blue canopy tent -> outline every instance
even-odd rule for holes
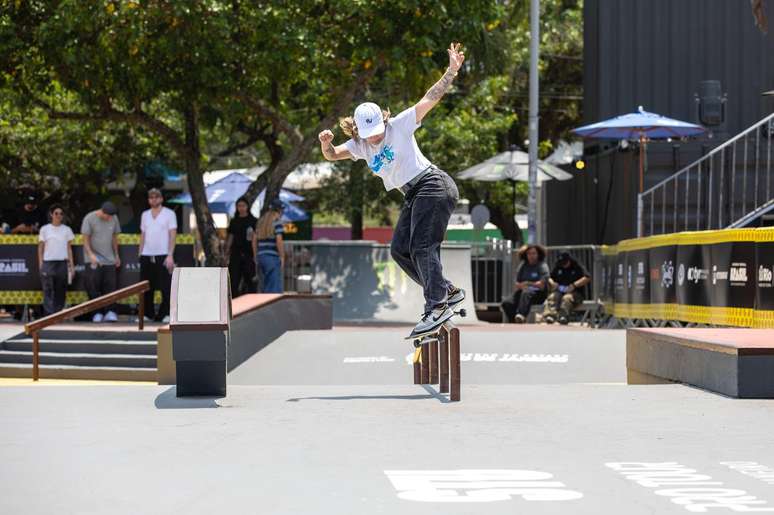
[[[696,135],[706,132],[705,127],[669,118],[645,111],[640,105],[638,111],[574,129],[570,132],[585,138],[624,140],[639,140],[640,144],[639,167],[639,188],[640,194],[644,189],[644,170],[643,153],[648,139],[682,138]]]
[[[246,191],[253,180],[241,173],[234,172],[207,186],[205,190],[209,206],[212,211],[218,213],[226,213],[233,217],[237,201]],[[302,221],[310,218],[307,212],[292,203],[304,200],[304,198],[288,190],[282,189],[279,197],[284,206],[283,221]],[[192,201],[190,193],[182,193],[168,202],[178,204],[191,205]],[[259,195],[251,207],[251,211],[255,216],[259,215],[265,193],[265,189]]]

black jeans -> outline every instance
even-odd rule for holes
[[[544,302],[546,298],[546,290],[540,290],[532,292],[526,290],[516,290],[511,300],[507,300],[502,303],[502,309],[506,316],[508,323],[512,322],[516,314],[520,314],[526,318],[529,314],[532,305],[540,304]]]
[[[106,294],[111,293],[117,289],[117,276],[118,270],[114,264],[102,265],[98,265],[93,268],[90,263],[86,263],[84,280],[88,298],[91,300]],[[94,312],[104,313],[115,310],[115,305],[111,305]]]
[[[43,307],[44,315],[49,315],[60,311],[64,308],[66,295],[67,283],[67,261],[64,260],[60,261],[44,261],[40,271],[43,294]]]
[[[241,252],[237,250],[232,252],[229,261],[229,273],[232,297],[236,297],[244,293],[256,293],[256,288],[255,276],[256,274],[256,264],[252,252]],[[245,286],[244,291],[240,290],[240,285],[243,281]]]
[[[145,312],[146,316],[157,321],[161,321],[165,317],[169,315],[170,303],[171,275],[168,270],[164,265],[165,255],[158,256],[140,256],[140,274],[141,280],[148,280],[150,284],[150,289],[144,293]],[[160,290],[162,295],[162,301],[156,313],[154,302],[154,295],[156,290]]]
[[[391,256],[411,279],[424,288],[425,312],[446,304],[448,290],[450,283],[443,277],[440,251],[450,217],[459,198],[459,192],[452,178],[440,169],[432,168],[407,194],[391,241]]]

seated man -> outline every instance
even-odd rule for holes
[[[524,246],[517,252],[521,262],[516,272],[515,290],[511,300],[507,300],[502,303],[502,310],[508,323],[512,322],[521,323],[526,322],[532,305],[542,303],[546,297],[549,270],[545,262],[546,250],[541,246],[532,244]]]
[[[543,320],[550,324],[557,320],[557,313],[559,323],[564,325],[569,322],[569,316],[575,306],[584,301],[580,289],[591,282],[591,277],[584,267],[579,263],[567,252],[561,252],[548,280],[552,291],[547,300],[544,311]]]

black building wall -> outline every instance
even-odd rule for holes
[[[646,189],[698,158],[705,152],[774,111],[774,99],[760,96],[763,91],[774,89],[774,36],[763,34],[756,28],[748,0],[584,0],[584,123],[591,123],[636,110],[641,104],[646,110],[681,120],[697,122],[694,96],[701,80],[720,80],[723,92],[728,94],[725,126],[704,140],[692,142],[653,142],[648,145],[648,170],[645,183]],[[624,153],[609,152],[602,157],[587,157],[587,168],[571,181],[546,183],[547,219],[548,244],[613,243],[636,235],[637,152],[633,145]],[[774,8],[769,0],[767,9],[770,25],[774,28]],[[587,142],[587,153],[592,154],[602,149],[597,143]]]

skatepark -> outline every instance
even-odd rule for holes
[[[432,387],[411,385],[410,348],[401,339],[405,329],[340,327],[327,331],[290,331],[229,374],[228,395],[221,398],[177,398],[173,386],[137,385],[5,386],[0,390],[0,411],[6,431],[0,446],[2,457],[3,513],[48,513],[53,505],[70,512],[121,513],[225,512],[300,513],[612,513],[664,513],[703,512],[702,506],[723,506],[732,511],[774,510],[769,468],[774,461],[769,435],[772,429],[770,401],[732,399],[683,385],[625,385],[624,331],[561,330],[551,331],[487,331],[463,327],[463,401],[451,404]]]
[[[0,515],[96,514],[427,515],[656,515],[698,513],[774,513],[774,29],[774,0],[508,0],[380,2],[109,2],[5,2],[0,14],[0,177]]]
[[[462,399],[452,403],[436,384],[413,385],[413,346],[403,338],[410,326],[336,325],[330,328],[286,330],[228,371],[226,395],[181,396],[174,384],[87,382],[32,383],[28,378],[5,379],[0,392],[0,415],[7,429],[0,445],[3,513],[47,513],[56,505],[68,512],[123,513],[207,513],[212,511],[278,513],[621,513],[677,513],[715,510],[774,512],[771,484],[774,480],[774,454],[767,436],[773,428],[769,400],[735,399],[683,384],[627,385],[626,331],[582,328],[467,324],[459,319]],[[253,310],[236,307],[233,328],[282,302],[261,300]],[[176,310],[182,326],[193,312],[214,328],[200,301]],[[192,342],[190,325],[180,334],[173,318],[170,332]],[[320,313],[332,315],[331,307],[312,299]],[[232,331],[230,345],[240,347],[239,338],[254,340]]]

